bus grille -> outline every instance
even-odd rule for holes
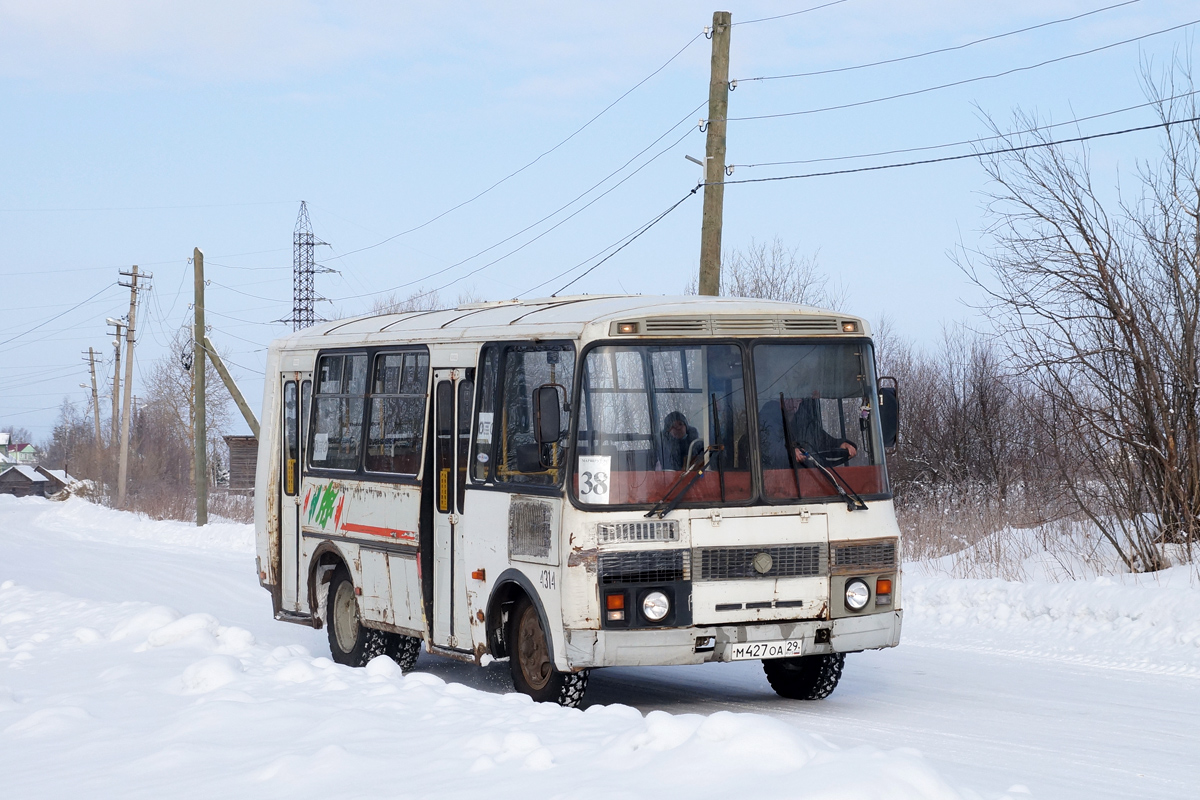
[[[897,539],[884,539],[832,546],[831,563],[831,570],[834,574],[878,570],[891,570],[897,565]]]
[[[651,521],[612,522],[599,523],[597,527],[598,540],[602,543],[617,542],[672,541],[678,541],[678,522],[674,520],[653,520]]]
[[[812,577],[823,574],[825,544],[758,547],[707,548],[694,550],[692,570],[697,580],[708,581],[761,578]],[[769,557],[769,561],[760,558],[758,567],[768,566],[763,572],[756,568],[755,560],[761,553]]]
[[[549,557],[552,541],[552,509],[550,504],[534,500],[514,499],[509,506],[509,546],[510,556],[522,556],[540,558]]]
[[[612,553],[599,556],[599,577],[601,585],[681,582],[688,579],[683,550],[666,550],[664,551],[651,551]]]

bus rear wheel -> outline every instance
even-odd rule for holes
[[[422,642],[420,638],[399,634],[388,634],[387,654],[400,666],[403,673],[407,673],[413,669],[419,656]]]
[[[527,598],[522,597],[516,604],[510,618],[507,638],[510,668],[515,688],[538,702],[553,702],[565,707],[576,707],[581,703],[587,686],[588,671],[560,672],[554,666],[546,635],[537,610]]]
[[[328,592],[326,613],[328,636],[332,658],[337,663],[353,667],[361,667],[377,656],[388,654],[389,643],[388,634],[361,625],[353,582],[345,568],[339,566],[335,571]]]
[[[826,698],[834,691],[842,674],[845,656],[841,653],[816,655],[764,660],[763,666],[768,682],[776,693],[784,698],[803,700],[818,700]]]

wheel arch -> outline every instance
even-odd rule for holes
[[[488,603],[486,615],[487,637],[489,653],[496,658],[501,658],[509,655],[504,622],[504,608],[517,601],[522,595],[528,598],[538,614],[547,640],[547,647],[552,659],[555,651],[553,632],[541,599],[532,582],[524,573],[514,568],[510,568],[500,575],[493,587]]]
[[[333,542],[323,541],[318,545],[310,561],[307,581],[309,597],[309,606],[314,629],[320,629],[324,626],[323,611],[320,606],[320,586],[331,582],[333,570],[340,566],[345,568],[353,582],[354,576],[353,571],[350,567],[350,560]]]

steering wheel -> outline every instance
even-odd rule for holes
[[[700,439],[694,439],[689,445],[687,457],[685,460],[683,468],[685,469],[693,463],[694,459],[702,456],[704,451],[704,442]]]
[[[851,456],[845,448],[839,447],[831,450],[818,451],[814,454],[828,467],[835,467],[844,465],[850,460]]]

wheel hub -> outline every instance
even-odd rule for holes
[[[522,673],[530,687],[536,690],[542,689],[549,683],[553,669],[546,646],[544,633],[535,609],[528,607],[520,619],[518,629],[517,655]]]

